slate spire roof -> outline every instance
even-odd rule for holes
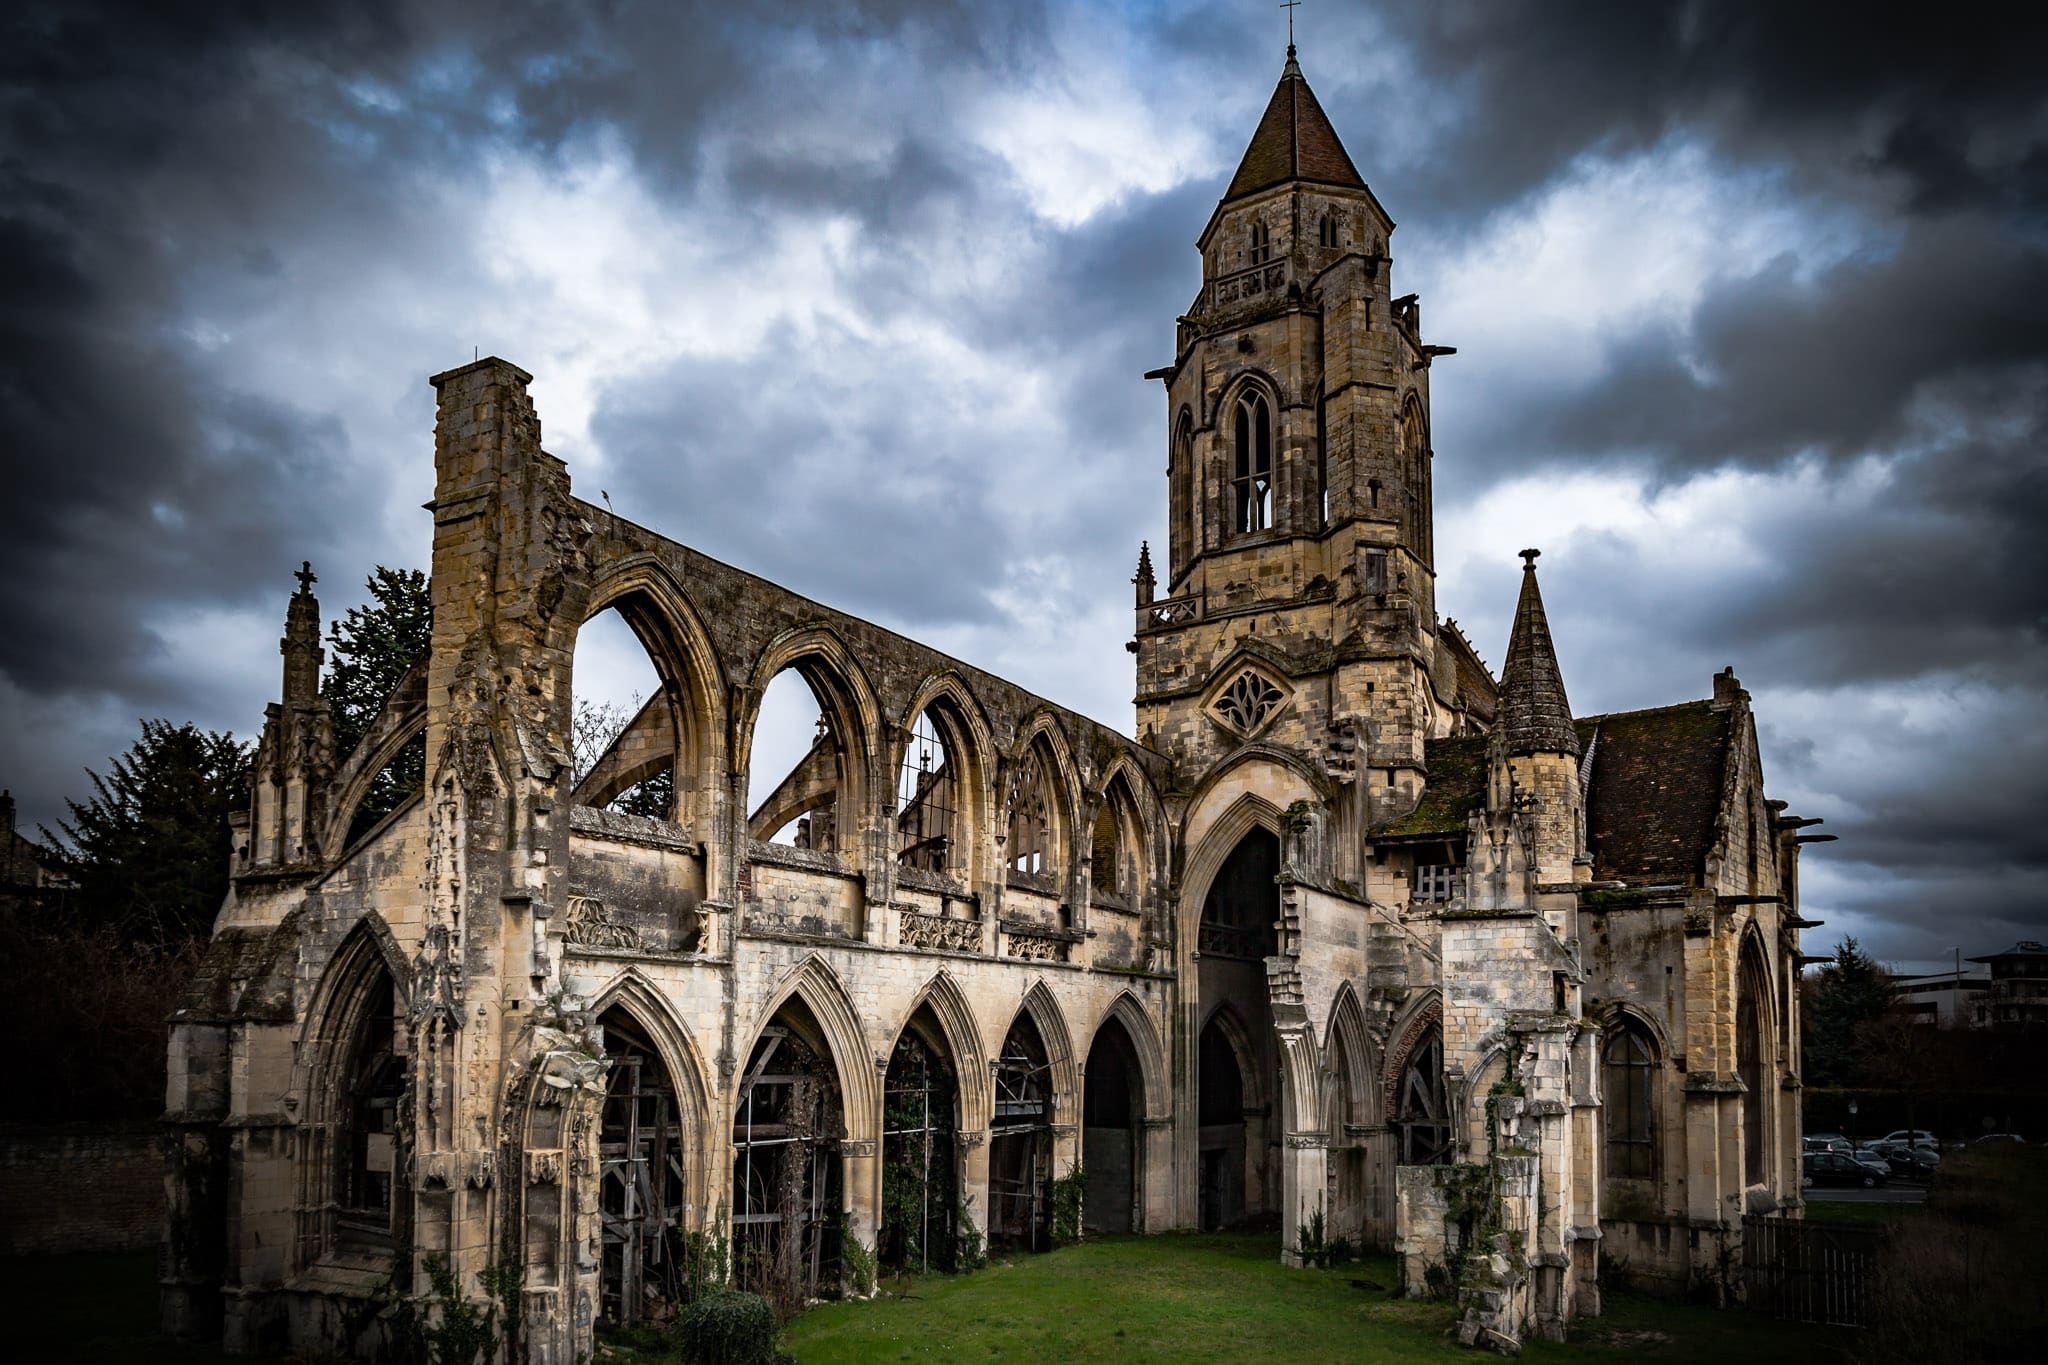
[[[1282,76],[1224,197],[1224,202],[1296,179],[1362,189],[1366,187],[1300,70],[1291,44]]]
[[[1577,756],[1581,751],[1562,680],[1536,577],[1535,562],[1539,550],[1522,550],[1525,571],[1500,686],[1498,723],[1510,754],[1558,753]]]

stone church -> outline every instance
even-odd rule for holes
[[[1117,733],[966,663],[710,558],[574,495],[514,365],[493,357],[435,376],[431,643],[353,752],[337,752],[310,574],[286,608],[281,699],[269,708],[210,954],[170,1028],[167,1326],[239,1350],[299,1345],[377,1354],[382,1306],[452,1271],[457,1292],[498,1299],[516,1358],[559,1365],[588,1358],[597,1326],[657,1318],[689,1284],[724,1274],[787,1301],[865,1289],[874,1263],[948,1266],[1087,1234],[1272,1226],[1290,1262],[1332,1241],[1399,1252],[1405,1289],[1457,1297],[1462,1340],[1508,1349],[1599,1309],[1600,1250],[1674,1286],[1715,1286],[1752,1215],[1800,1212],[1797,855],[1808,824],[1765,796],[1749,696],[1728,670],[1698,700],[1600,716],[1571,712],[1530,550],[1499,677],[1439,609],[1432,536],[1431,343],[1391,276],[1391,220],[1338,139],[1289,51],[1278,87],[1198,243],[1202,279],[1163,369],[1168,543],[1134,575],[1135,734]],[[610,610],[642,643],[661,686],[586,772],[572,758],[578,631]],[[749,802],[754,732],[768,684],[793,670],[817,701],[816,736],[767,798]],[[423,777],[374,820],[360,812],[410,751]]]

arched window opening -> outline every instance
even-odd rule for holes
[[[1656,1063],[1650,1040],[1636,1024],[1626,1022],[1608,1034],[1602,1052],[1602,1115],[1605,1126],[1605,1159],[1607,1176],[1612,1179],[1654,1180],[1656,1164]]]
[[[388,1248],[397,1207],[396,1190],[403,1167],[400,1116],[408,1078],[403,1029],[398,1028],[394,987],[388,972],[377,971],[364,1001],[357,1011],[339,1072],[343,1079],[338,1107],[336,1179],[337,1230],[339,1241]]]
[[[957,756],[965,748],[948,740],[960,733],[953,724],[942,725],[929,706],[914,719],[899,767],[895,820],[898,839],[898,863],[930,873],[964,876],[966,844],[962,823],[963,779]]]
[[[571,741],[573,802],[663,820],[679,819],[676,786],[677,714],[644,644],[618,609],[600,611],[579,632],[572,672],[575,688]]]
[[[835,852],[842,844],[840,795],[846,783],[848,754],[815,688],[795,666],[778,673],[765,689],[752,737],[748,769],[749,835],[757,841]]]
[[[1198,1062],[1199,1182],[1197,1195],[1200,1229],[1211,1232],[1242,1220],[1245,1211],[1246,1123],[1243,1071],[1235,1047],[1217,1015],[1213,1015],[1200,1036]]]
[[[1022,874],[1025,882],[1045,891],[1054,891],[1061,866],[1061,805],[1053,779],[1058,767],[1042,738],[1032,742],[1014,776],[1009,801],[1005,856],[1012,877]]]
[[[900,1271],[959,1270],[962,1250],[957,1215],[961,1205],[958,1134],[959,1087],[941,1027],[927,1004],[916,1010],[892,1051],[884,1086],[883,1196],[877,1253],[881,1264]]]
[[[1277,954],[1278,886],[1280,851],[1278,837],[1261,827],[1248,833],[1232,851],[1212,881],[1202,912],[1199,945],[1203,956],[1258,961]]]
[[[648,1318],[658,1319],[691,1297],[696,1287],[686,1282],[691,1269],[684,1251],[687,1188],[685,1163],[690,1150],[676,1089],[654,1045],[630,1014],[615,1007],[601,1017],[608,1063],[607,1091],[600,1129],[601,1316],[608,1325],[629,1326]]]
[[[1169,476],[1169,512],[1171,533],[1175,547],[1193,536],[1194,530],[1192,517],[1194,468],[1192,423],[1187,411],[1183,411],[1177,421],[1170,451]],[[1169,576],[1185,559],[1184,554],[1176,547],[1169,568]]]
[[[1411,529],[1411,543],[1425,563],[1433,557],[1433,515],[1429,492],[1431,485],[1427,431],[1419,404],[1411,401],[1404,411],[1402,432],[1408,521]]]
[[[840,1083],[815,1020],[799,1001],[784,1005],[756,1042],[738,1088],[733,1133],[733,1268],[738,1285],[791,1312],[822,1291],[837,1291],[840,1279],[840,1214],[843,1208],[842,1146],[844,1131]]]
[[[994,1068],[995,1098],[989,1165],[989,1243],[991,1248],[1042,1250],[1050,1247],[1053,1103],[1048,1054],[1038,1028],[1027,1012],[1020,1012],[1008,1033]]]
[[[1248,255],[1251,264],[1263,264],[1271,259],[1270,234],[1268,226],[1261,220],[1255,220],[1250,225]]]
[[[1320,244],[1326,248],[1337,248],[1341,243],[1341,220],[1333,210],[1323,214],[1320,224]]]
[[[1272,520],[1272,417],[1270,404],[1262,391],[1250,388],[1236,401],[1234,419],[1234,463],[1233,482],[1234,526],[1238,533],[1253,533],[1270,527]]]
[[[1397,1083],[1394,1126],[1397,1136],[1397,1162],[1406,1165],[1438,1164],[1449,1160],[1451,1144],[1449,1110],[1443,1074],[1441,1028],[1432,1024],[1415,1044],[1404,1063]]]
[[[1135,812],[1135,805],[1123,774],[1118,775],[1106,786],[1091,835],[1090,874],[1092,899],[1128,909],[1135,907],[1143,891],[1139,860],[1144,837]]]
[[[1736,1024],[1737,1072],[1746,1090],[1742,1102],[1742,1121],[1746,1183],[1753,1185],[1766,1181],[1767,1125],[1769,1102],[1761,1004],[1765,985],[1752,953],[1744,953],[1740,975]]]
[[[1083,1163],[1087,1184],[1084,1201],[1086,1229],[1098,1234],[1138,1231],[1142,1223],[1137,1211],[1138,1172],[1142,1156],[1141,1073],[1136,1053],[1125,1026],[1113,1016],[1102,1024],[1088,1055],[1083,1094]]]

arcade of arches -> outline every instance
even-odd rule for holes
[[[1045,1248],[1079,1187],[1081,1228],[1098,1233],[1273,1225],[1291,1261],[1307,1225],[1401,1254],[1408,1287],[1462,1257],[1457,1182],[1484,1165],[1516,1274],[1465,1309],[1470,1331],[1518,1341],[1599,1309],[1598,1247],[1679,1280],[1720,1264],[1749,1209],[1798,1214],[1797,869],[1802,821],[1766,798],[1748,696],[1730,670],[1696,701],[1595,717],[1572,716],[1529,550],[1499,676],[1435,605],[1429,386],[1434,361],[1413,295],[1394,294],[1387,218],[1290,61],[1251,151],[1199,241],[1201,283],[1163,367],[1170,543],[1132,577],[1136,720],[1125,735],[971,665],[705,556],[574,495],[568,464],[543,450],[526,372],[492,357],[434,377],[432,645],[351,754],[334,754],[310,582],[286,602],[281,698],[269,708],[209,957],[170,1031],[168,1328],[240,1349],[340,1350],[353,1307],[388,1279],[425,1291],[407,1248],[445,1248],[464,1285],[507,1256],[521,1267],[521,1358],[548,1365],[588,1358],[596,1324],[642,1321],[693,1288],[701,1239],[728,1239],[738,1282],[793,1301],[848,1289],[855,1264],[947,1268],[974,1245]]]

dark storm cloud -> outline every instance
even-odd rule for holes
[[[819,2],[745,16],[731,6],[69,4],[16,9],[0,50],[0,420],[7,434],[11,530],[0,556],[0,670],[30,691],[110,690],[151,706],[191,705],[150,672],[164,613],[181,606],[270,600],[280,568],[303,556],[359,559],[365,544],[325,516],[362,464],[331,414],[335,394],[254,393],[209,360],[190,325],[240,295],[332,287],[332,280],[279,279],[277,244],[327,240],[338,274],[436,250],[408,219],[407,177],[463,176],[490,145],[550,152],[596,124],[621,129],[673,193],[688,189],[711,109],[759,120],[762,166],[772,155],[772,109],[801,89],[829,103],[839,52],[897,47],[873,63],[1004,61],[1029,48],[1030,8],[987,17],[954,5]],[[958,171],[909,139],[887,169],[893,207],[954,185]]]
[[[1125,591],[1136,540],[1162,517],[1163,402],[1139,374],[1172,359],[1173,323],[1199,282],[1193,243],[1279,72],[1278,11],[1221,1],[1124,16],[1095,6],[795,0],[780,4],[57,4],[17,10],[0,36],[0,388],[12,517],[0,550],[0,679],[59,719],[94,705],[172,712],[201,702],[164,662],[180,613],[274,607],[298,558],[324,559],[331,613],[375,559],[417,553],[429,374],[484,344],[518,361],[542,349],[555,319],[540,307],[503,343],[473,334],[478,303],[530,287],[469,218],[522,216],[490,191],[490,166],[514,163],[551,189],[615,147],[661,230],[710,234],[743,272],[760,243],[836,232],[822,288],[867,330],[778,319],[751,353],[655,361],[600,388],[577,488],[740,566],[905,627],[1001,631],[1020,609],[1068,614]],[[2015,886],[2041,806],[2037,752],[1982,737],[2025,724],[2041,698],[2048,370],[2041,17],[1851,6],[1409,3],[1301,10],[1304,66],[1363,172],[1403,225],[1405,288],[1433,288],[1412,263],[1450,261],[1553,194],[1587,193],[1583,167],[1699,147],[1709,177],[1754,172],[1794,199],[1783,262],[1721,262],[1684,314],[1605,337],[1596,373],[1547,384],[1493,384],[1473,347],[1439,383],[1440,509],[1524,473],[1587,472],[1676,492],[1734,467],[1767,490],[1739,514],[1745,555],[1701,583],[1663,565],[1641,535],[1587,536],[1547,580],[1580,614],[1560,636],[1598,642],[1600,684],[1629,706],[1700,694],[1709,669],[1736,660],[1772,716],[1835,697],[1858,724],[1897,725],[1895,745],[1868,754],[1774,730],[1773,774],[1834,803],[1844,833],[1828,894],[1900,943],[1925,947],[1934,906]],[[1216,163],[1195,176],[1147,176],[1071,226],[970,123],[976,95],[1031,93],[1039,118],[1081,120],[1098,81],[1123,80],[1160,126],[1188,132]],[[255,366],[236,325],[285,299],[304,313],[289,362]],[[341,306],[375,276],[416,315],[363,321]],[[1853,253],[1815,252],[1799,227],[1802,213],[1852,221]],[[1033,393],[1036,411],[973,409],[1004,368]],[[1946,687],[1971,697],[1955,720],[1899,721]],[[1055,128],[1085,149],[1131,146],[1120,126]],[[377,516],[406,504],[405,550]],[[939,331],[955,352],[900,342]],[[1446,608],[1487,585],[1446,584]],[[275,684],[256,658],[251,700]]]
[[[1410,0],[1382,11],[1390,34],[1414,60],[1403,74],[1405,97],[1424,106],[1450,98],[1458,110],[1449,135],[1431,145],[1426,163],[1405,168],[1404,196],[1419,193],[1424,211],[1481,212],[1547,182],[1561,165],[1588,148],[1618,153],[1654,143],[1673,131],[1714,136],[1734,155],[1796,160],[1809,174],[1895,179],[1915,207],[2040,202],[2044,184],[2019,173],[2039,164],[2044,137],[2038,55],[2048,38],[2048,18],[2037,8],[1973,3],[1927,8],[1827,0],[1791,5],[1702,1],[1669,5],[1533,0]]]

